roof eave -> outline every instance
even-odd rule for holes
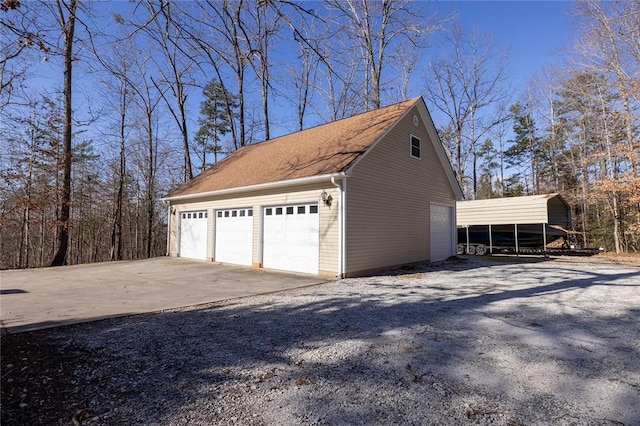
[[[278,181],[225,189],[179,195],[165,197],[160,200],[165,201],[181,201],[232,194],[255,191],[286,187],[321,182],[325,181],[330,182],[332,178],[343,178],[348,177],[348,173],[342,172],[326,174]]]

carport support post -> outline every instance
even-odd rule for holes
[[[488,225],[489,229],[489,240],[490,250],[490,254],[493,254],[492,239],[492,225],[490,224]]]
[[[547,245],[546,228],[546,224],[544,223],[542,223],[543,236],[543,240],[544,254],[546,258],[547,256]]]
[[[467,225],[465,225],[466,235],[466,252],[468,255],[469,251],[469,226]]]
[[[514,233],[515,241],[516,255],[519,255],[518,235],[518,228],[517,224],[514,224],[515,234]]]

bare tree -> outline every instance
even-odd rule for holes
[[[144,155],[146,165],[143,170],[143,174],[145,186],[145,192],[144,199],[146,208],[145,245],[145,257],[152,257],[153,253],[155,217],[157,155],[158,157],[156,128],[157,124],[155,119],[156,111],[159,103],[162,99],[161,93],[154,93],[156,88],[148,71],[144,58],[140,58],[136,64],[139,79],[138,84],[130,85],[136,95],[136,101],[141,109],[144,120],[143,124],[146,152]]]
[[[316,91],[324,95],[325,100],[324,104],[327,112],[318,111],[319,115],[323,117],[326,121],[334,121],[342,118],[347,117],[364,110],[365,106],[362,102],[360,87],[358,83],[357,69],[358,63],[357,59],[353,57],[347,59],[348,62],[342,62],[342,58],[331,58],[330,54],[327,54],[323,63],[328,64],[328,66],[320,68],[317,86],[315,88]],[[340,76],[336,71],[341,70]],[[321,107],[316,107],[317,110]]]
[[[23,267],[44,266],[46,258],[50,258],[55,248],[55,226],[59,204],[58,196],[59,192],[62,133],[62,123],[63,119],[60,99],[53,100],[46,96],[27,94],[24,100],[28,103],[24,109],[17,108],[5,117],[2,128],[8,130],[3,136],[2,166],[0,170],[1,181],[8,183],[0,195],[4,214],[0,222],[1,239],[5,249],[0,255],[0,263],[14,267]],[[7,229],[4,225],[13,223],[16,225]]]
[[[15,59],[28,47],[36,45],[43,51],[62,57],[63,77],[62,85],[64,108],[64,119],[61,168],[63,176],[60,188],[60,203],[57,214],[56,229],[56,251],[49,265],[54,266],[66,264],[69,245],[69,228],[71,224],[71,171],[73,158],[72,147],[72,76],[74,56],[74,44],[76,40],[76,21],[78,9],[78,0],[57,0],[53,2],[44,2],[40,4],[29,4],[30,10],[22,11],[20,2],[2,2],[0,10],[3,14],[0,25],[3,35],[10,34],[9,41],[18,43],[14,46],[3,44],[0,62],[2,104],[9,103],[8,93],[14,82],[25,70],[15,72],[15,68],[8,68],[9,61]],[[18,12],[16,19],[7,19],[4,15],[11,11]],[[44,38],[47,31],[60,36]]]
[[[291,78],[294,82],[295,88],[297,120],[297,129],[301,131],[304,127],[304,120],[311,96],[311,92],[315,79],[316,70],[319,63],[317,56],[312,51],[303,45],[299,45],[299,58],[300,62],[299,67],[291,67],[289,71]]]
[[[576,14],[582,18],[585,26],[582,39],[578,41],[577,48],[588,60],[590,67],[594,67],[596,72],[604,72],[610,74],[614,79],[620,98],[624,114],[625,132],[626,143],[629,149],[629,161],[635,175],[638,176],[638,158],[634,148],[634,122],[637,118],[633,108],[640,102],[639,68],[640,64],[640,32],[637,27],[640,22],[640,2],[636,0],[630,1],[621,1],[603,2],[596,0],[586,0],[576,3]]]
[[[63,139],[63,178],[61,190],[61,202],[57,224],[57,249],[51,262],[50,266],[59,266],[67,263],[67,253],[69,245],[69,237],[71,198],[72,144],[72,73],[73,69],[76,14],[78,10],[78,0],[57,0],[52,7],[62,34],[63,44],[62,52],[63,58],[63,94],[64,106]]]
[[[19,82],[27,78],[28,64],[25,54],[28,50],[34,48],[39,50],[46,55],[50,49],[43,40],[42,35],[38,33],[37,12],[39,5],[35,3],[20,3],[19,1],[3,0],[0,4],[0,107],[8,105],[11,101],[11,97]]]
[[[478,144],[492,128],[507,119],[506,115],[496,115],[495,107],[505,102],[509,95],[505,87],[505,72],[506,56],[491,39],[488,35],[483,35],[475,31],[465,34],[461,27],[456,27],[445,41],[448,48],[444,57],[430,64],[429,73],[425,87],[429,100],[440,112],[444,113],[449,122],[447,127],[454,159],[454,167],[459,181],[463,188],[466,173],[467,161],[471,161],[472,196],[477,196]]]
[[[118,143],[118,164],[115,172],[117,181],[113,206],[113,214],[111,226],[109,260],[123,260],[124,252],[123,223],[123,212],[125,200],[125,184],[127,177],[127,161],[128,117],[131,106],[133,89],[131,88],[132,80],[132,67],[135,62],[132,57],[131,39],[123,41],[119,41],[113,45],[113,50],[111,58],[103,52],[100,56],[100,61],[107,70],[109,75],[104,83],[109,93],[116,95],[112,107],[117,117],[112,126],[117,129],[116,136]]]
[[[148,36],[157,44],[163,55],[163,62],[158,61],[156,68],[163,82],[155,82],[159,93],[161,93],[164,100],[180,131],[184,158],[184,181],[193,178],[192,164],[190,156],[190,149],[187,113],[188,88],[194,61],[192,54],[186,51],[181,47],[180,43],[184,38],[180,32],[183,27],[174,8],[178,8],[179,3],[172,3],[167,0],[161,0],[158,9],[155,2],[147,0],[146,6],[150,16],[155,18],[143,27]],[[165,95],[159,84],[165,84],[173,96],[174,105]]]
[[[332,0],[328,2],[331,8],[337,11],[343,22],[340,31],[350,37],[353,44],[352,54],[357,54],[364,64],[364,100],[367,109],[379,108],[381,104],[381,93],[384,82],[382,76],[383,72],[389,65],[401,63],[398,56],[398,52],[406,55],[415,56],[416,50],[396,49],[399,42],[418,49],[424,35],[434,30],[436,26],[430,26],[426,18],[418,15],[408,0],[387,0],[383,1],[363,0]]]
[[[238,103],[238,116],[237,129],[234,123],[231,128],[234,150],[246,145],[246,110],[245,77],[246,71],[250,64],[251,47],[245,24],[245,16],[244,2],[240,0],[224,0],[220,2],[208,0],[200,5],[202,16],[194,21],[201,27],[201,32],[193,37],[193,32],[191,39],[203,52],[216,73],[218,80],[228,92],[236,94]],[[222,63],[228,68],[234,77],[237,91],[228,90],[225,83],[226,78],[221,67]],[[229,116],[233,116],[231,99],[228,106]]]
[[[279,32],[280,22],[280,17],[273,13],[271,9],[260,5],[248,14],[252,19],[253,25],[247,25],[249,30],[250,52],[249,60],[259,82],[262,102],[262,111],[264,131],[264,140],[270,140],[270,124],[269,107],[270,101],[269,94],[274,90],[271,81],[271,71],[270,55],[274,36]]]
[[[637,140],[639,132],[637,112],[640,107],[640,30],[640,2],[636,0],[604,2],[593,0],[576,2],[575,11],[582,26],[582,36],[577,43],[577,49],[582,55],[583,60],[580,66],[585,66],[593,72],[605,75],[616,90],[620,109],[615,115],[623,125],[623,144],[617,143],[618,137],[613,127],[604,128],[605,157],[609,165],[605,179],[599,181],[597,187],[602,195],[607,198],[613,221],[613,234],[616,252],[625,250],[623,239],[628,236],[636,241],[640,240],[640,199],[637,195],[637,189],[640,185],[640,167]],[[606,105],[605,99],[609,96],[608,91],[599,91],[599,101],[601,108],[602,123],[607,123],[614,114]]]
[[[546,177],[543,190],[549,190],[555,192],[561,191],[564,186],[561,170],[561,157],[565,150],[565,144],[562,135],[562,122],[558,114],[556,102],[556,95],[559,90],[559,74],[551,69],[546,69],[543,73],[539,73],[530,81],[528,91],[530,100],[533,104],[532,107],[536,110],[540,127],[547,131],[541,140],[540,153],[548,164],[541,169],[540,178]]]

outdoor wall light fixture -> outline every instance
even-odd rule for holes
[[[324,190],[323,190],[321,194],[321,199],[325,205],[326,206],[330,207],[332,202],[332,196],[329,194]]]

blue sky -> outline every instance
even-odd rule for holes
[[[565,50],[571,43],[574,37],[569,16],[572,5],[570,1],[442,1],[439,6],[442,11],[457,11],[461,24],[464,28],[475,27],[482,32],[492,34],[497,44],[508,47],[510,53],[509,68],[512,73],[512,83],[517,92],[521,92],[529,79],[538,71],[551,64],[562,62]]]
[[[563,50],[569,46],[574,36],[568,14],[572,6],[570,1],[450,1],[442,0],[438,2],[424,2],[423,6],[428,9],[437,8],[443,16],[456,12],[461,26],[465,29],[477,28],[480,32],[490,34],[498,46],[507,48],[510,54],[508,65],[510,83],[516,98],[524,92],[528,80],[547,66],[562,62],[564,55]],[[295,130],[295,114],[285,100],[279,100],[272,110],[273,118],[272,136],[277,136]],[[414,91],[409,91],[408,96],[425,95],[421,71],[416,68],[414,78]],[[191,97],[190,111],[194,122],[190,127],[195,131],[195,121],[198,114],[200,93],[194,93]],[[129,10],[132,3],[117,1],[107,5],[112,10]],[[439,53],[436,45],[429,48],[425,53],[423,59]],[[305,127],[317,124],[317,118],[310,117],[305,122]],[[43,74],[52,75],[46,70],[55,65],[51,63],[43,66]],[[113,25],[111,21],[112,17],[107,12],[105,25]],[[439,122],[434,113],[437,127],[446,124]],[[79,93],[75,100],[82,103],[82,97]],[[43,79],[50,82],[48,78]]]

